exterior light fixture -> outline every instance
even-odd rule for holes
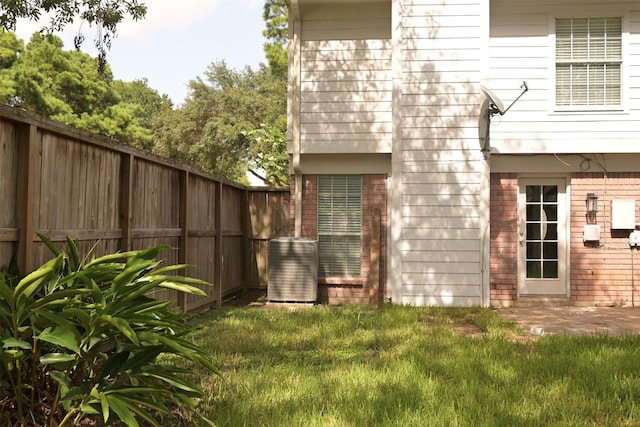
[[[587,209],[587,213],[590,214],[595,214],[597,211],[597,203],[598,197],[594,194],[596,193],[587,193],[586,203]]]

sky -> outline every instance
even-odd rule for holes
[[[266,61],[263,49],[265,40],[262,34],[265,24],[262,18],[263,0],[141,0],[148,7],[146,19],[137,22],[127,21],[118,26],[118,35],[106,57],[115,79],[130,81],[147,77],[149,87],[169,96],[176,107],[180,105],[188,94],[188,82],[202,75],[211,63],[224,60],[230,68],[239,70],[248,65],[254,68]],[[96,29],[73,23],[60,35],[67,49],[73,49],[73,38],[81,27],[86,38],[82,50],[96,57],[96,52],[92,45]],[[37,22],[19,21],[15,33],[27,43],[32,33],[43,26]]]

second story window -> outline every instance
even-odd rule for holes
[[[622,19],[618,17],[601,18],[564,18],[556,19],[556,106],[621,106],[622,23]]]

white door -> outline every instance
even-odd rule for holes
[[[519,295],[528,296],[568,296],[567,277],[567,199],[565,178],[543,178],[539,179],[527,178],[519,181],[518,208],[518,289]]]

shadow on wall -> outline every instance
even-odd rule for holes
[[[478,305],[482,303],[481,287],[483,270],[483,239],[489,238],[483,229],[485,210],[489,208],[482,199],[483,188],[487,185],[484,175],[487,166],[482,151],[484,139],[478,137],[478,125],[485,117],[479,90],[481,50],[471,48],[481,36],[479,26],[462,29],[441,25],[448,20],[424,10],[413,8],[415,13],[428,13],[428,18],[422,21],[427,28],[404,27],[402,107],[403,119],[401,156],[403,166],[401,231],[404,297],[413,303],[432,305]],[[408,22],[418,22],[423,16],[410,16]],[[441,11],[446,14],[446,5]]]
[[[406,302],[431,305],[481,305],[482,262],[483,239],[489,238],[483,229],[486,206],[480,195],[489,182],[483,182],[486,163],[482,150],[486,140],[477,134],[479,126],[486,117],[478,84],[481,72],[481,49],[469,49],[481,37],[480,26],[465,28],[462,36],[460,28],[440,26],[437,14],[430,8],[440,8],[446,14],[448,5],[409,7],[405,12],[415,15],[403,17],[401,104],[397,105],[401,140],[393,149],[392,159],[402,164],[401,182],[393,184],[401,192],[391,220],[400,221],[392,235],[393,245],[402,250],[401,267],[393,258],[390,273],[401,280]],[[381,146],[392,145],[394,97],[392,40],[340,40],[319,42],[315,51],[308,44],[303,47],[303,62],[313,61],[318,70],[302,75],[302,119],[303,143],[311,148],[316,143],[341,140],[369,144],[375,141]],[[348,50],[331,48],[336,46],[349,46]]]

